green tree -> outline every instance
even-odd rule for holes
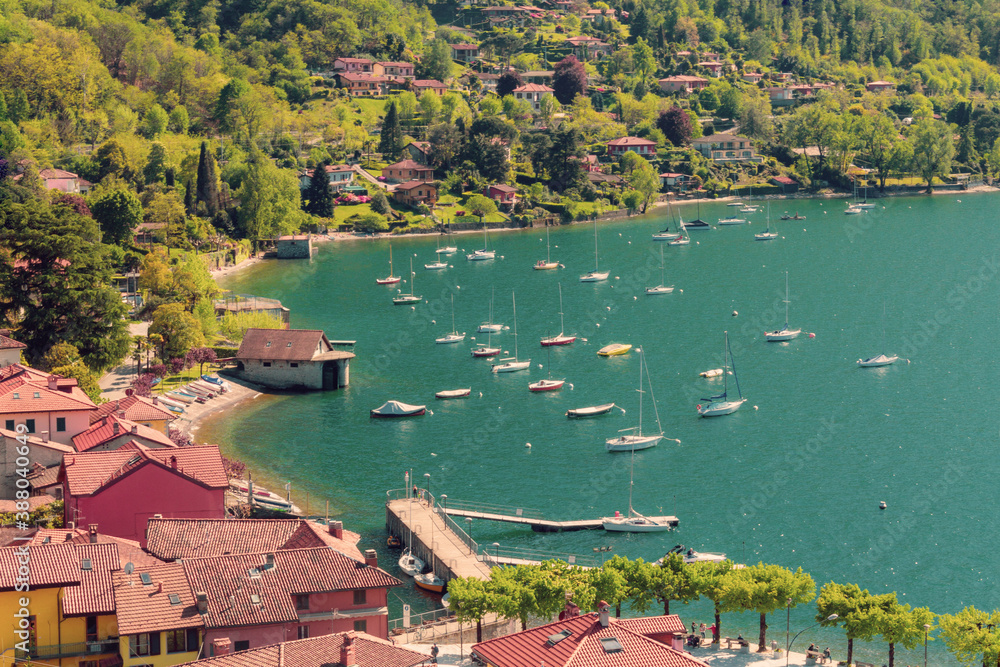
[[[844,627],[847,639],[847,660],[850,665],[853,660],[854,640],[871,641],[878,633],[877,621],[880,609],[891,602],[892,595],[884,596],[873,596],[866,590],[862,590],[857,584],[840,584],[830,582],[822,586],[817,602],[817,610],[816,621],[825,626],[833,626],[840,625]],[[827,620],[833,613],[839,617],[833,621]]]
[[[167,112],[158,104],[154,104],[149,108],[144,117],[142,131],[143,135],[150,139],[155,139],[167,130],[169,119]]]
[[[916,124],[910,137],[913,143],[913,168],[927,183],[927,193],[932,192],[932,184],[934,176],[944,176],[948,174],[951,168],[954,151],[952,133],[948,125],[942,122],[931,119],[923,119]]]
[[[716,633],[712,643],[716,643],[721,635],[721,613],[738,609],[731,603],[729,581],[734,571],[732,562],[727,560],[722,562],[701,562],[691,564],[691,575],[695,588],[700,596],[706,597],[714,603],[714,616]]]
[[[995,629],[1000,626],[1000,610],[988,612],[969,606],[954,614],[946,614],[939,616],[937,620],[941,631],[941,635],[948,649],[961,664],[970,666],[975,664],[990,665],[1000,664],[1000,634]]]
[[[773,133],[773,124],[771,120],[772,108],[767,96],[759,94],[744,95],[741,103],[739,116],[740,128],[740,133],[751,138],[761,141],[770,141]]]
[[[371,198],[370,207],[372,212],[385,216],[389,214],[391,210],[388,200],[384,191],[379,187]]]
[[[628,180],[631,187],[642,195],[642,213],[646,212],[650,202],[655,195],[660,191],[660,182],[658,173],[647,160],[642,159],[642,161],[632,173]]]
[[[738,119],[742,108],[742,96],[739,90],[731,86],[727,86],[719,96],[719,104],[717,108],[718,115],[724,118],[731,119]]]
[[[196,199],[197,204],[204,204],[207,217],[213,217],[219,209],[218,184],[218,177],[215,159],[208,148],[207,142],[203,141],[201,143],[197,168]]]
[[[143,219],[143,213],[142,206],[137,196],[130,190],[114,189],[101,194],[89,204],[94,218],[99,224],[105,241],[118,245],[124,245],[132,241],[135,230]]]
[[[169,119],[168,126],[170,130],[178,134],[187,134],[190,124],[189,113],[184,105],[178,105],[169,113]]]
[[[353,225],[355,230],[370,233],[379,233],[389,230],[388,222],[385,216],[372,211],[360,215],[354,219]]]
[[[642,204],[643,200],[643,194],[633,189],[629,189],[622,194],[621,201],[629,212],[636,212]]]
[[[308,221],[308,216],[301,209],[301,193],[298,180],[293,172],[280,169],[263,154],[255,153],[248,162],[247,170],[237,194],[241,204],[239,210],[238,219],[246,238],[257,241],[296,231]]]
[[[621,604],[629,599],[633,591],[631,578],[640,562],[629,560],[621,556],[615,556],[610,560],[603,563],[601,567],[588,569],[589,583],[593,590],[595,599],[604,600],[616,608],[616,617],[620,617]]]
[[[431,125],[442,112],[443,104],[440,96],[431,90],[427,90],[419,97],[419,104],[424,125]]]
[[[476,577],[458,577],[448,581],[448,590],[451,602],[450,608],[454,611],[459,622],[475,622],[477,642],[483,642],[482,621],[485,615],[491,611],[495,605],[491,598],[491,594],[487,582]]]
[[[736,571],[731,578],[732,588],[730,599],[744,609],[755,611],[760,615],[758,652],[766,652],[766,615],[781,609],[811,601],[815,596],[815,584],[812,578],[800,569],[793,571],[778,565],[759,563]]]
[[[80,355],[78,350],[74,345],[64,342],[60,342],[55,344],[42,356],[40,362],[36,365],[42,370],[48,372],[53,372],[53,369],[70,365],[80,360]]]
[[[923,641],[925,632],[924,625],[932,626],[935,615],[928,608],[919,608],[911,609],[910,605],[901,605],[894,599],[892,604],[880,614],[878,623],[879,633],[889,645],[889,667],[894,667],[895,647],[898,643],[911,650],[917,648]]]
[[[110,175],[126,181],[131,181],[135,175],[136,170],[129,160],[122,146],[114,139],[110,139],[98,149],[94,157],[98,170],[98,180],[102,180]]]
[[[454,71],[455,65],[451,57],[451,49],[447,42],[442,39],[436,39],[431,42],[430,47],[424,54],[421,64],[429,78],[444,82],[451,78]]]
[[[191,313],[184,309],[184,305],[179,303],[170,303],[159,306],[153,313],[153,319],[148,332],[164,337],[161,349],[162,359],[183,357],[190,348],[203,345],[204,341],[200,324]]]
[[[146,185],[162,182],[164,179],[168,165],[167,162],[168,159],[166,150],[163,144],[159,142],[154,142],[151,147],[143,173]]]
[[[633,49],[633,61],[635,69],[644,79],[649,76],[655,71],[656,65],[656,61],[653,50],[643,38],[639,36]]]
[[[671,553],[664,560],[661,567],[650,565],[652,570],[650,591],[664,604],[664,615],[670,615],[670,601],[675,600],[680,601],[686,604],[690,601],[698,599],[699,594],[690,570],[684,562],[682,555],[675,553]]]
[[[6,102],[6,98],[2,90],[0,90],[0,122],[9,120],[8,110]]]
[[[130,340],[124,318],[126,309],[117,292],[111,285],[111,266],[107,260],[105,247],[100,244],[100,229],[94,220],[81,217],[70,208],[62,206],[49,207],[38,201],[29,201],[24,204],[0,203],[0,246],[9,250],[0,256],[0,319],[9,325],[16,321],[19,325],[19,339],[28,346],[27,355],[30,360],[39,359],[54,343],[65,342],[74,345],[89,368],[99,371],[118,363],[127,356]]]
[[[330,177],[327,171],[329,160],[324,160],[316,166],[311,176],[309,184],[303,194],[306,200],[303,204],[305,211],[318,217],[329,218],[333,217],[334,209],[334,200],[330,185]]]
[[[214,117],[222,131],[244,141],[247,146],[254,143],[264,119],[269,112],[259,92],[245,80],[236,77],[225,85],[220,92],[214,111]]]
[[[479,218],[480,225],[483,223],[483,218],[497,213],[497,209],[494,200],[478,194],[469,198],[465,205],[466,210]]]
[[[891,160],[892,150],[898,138],[898,132],[891,120],[883,114],[861,117],[857,127],[862,145],[861,150],[875,171],[879,184],[880,191],[884,191],[886,180],[891,170],[892,161]]]
[[[17,88],[14,92],[13,96],[8,100],[7,109],[7,117],[17,125],[29,118],[30,111],[26,93],[23,88]]]
[[[402,148],[402,134],[399,121],[398,112],[395,100],[392,100],[389,104],[382,126],[380,136],[378,150],[388,162],[397,160]]]

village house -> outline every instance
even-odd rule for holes
[[[630,151],[644,157],[650,158],[655,157],[656,151],[656,142],[649,140],[636,137],[623,137],[618,139],[612,140],[607,142],[608,154],[612,157],[616,159],[625,153]]]
[[[522,80],[525,84],[538,84],[548,86],[552,85],[554,74],[554,70],[532,70],[524,72],[521,76]]]
[[[540,110],[541,106],[541,100],[553,94],[554,90],[547,86],[533,83],[523,85],[514,89],[512,93],[516,99],[528,102],[532,110],[536,112]]]
[[[775,176],[769,180],[770,183],[781,188],[782,194],[791,194],[797,192],[799,188],[799,183],[793,179],[787,176]]]
[[[586,61],[592,58],[599,59],[610,54],[613,50],[610,45],[597,38],[589,36],[577,36],[566,39],[566,43],[569,44],[573,54],[581,61]]]
[[[92,425],[109,415],[118,415],[128,420],[159,431],[164,435],[169,436],[169,424],[178,416],[160,403],[157,397],[148,398],[134,395],[119,399],[114,399],[100,405],[90,413],[90,424]]]
[[[20,362],[21,352],[28,347],[24,344],[10,337],[10,329],[0,329],[0,370],[14,364]]]
[[[386,94],[391,79],[383,76],[377,76],[367,73],[355,73],[343,72],[337,74],[337,78],[339,87],[347,89],[351,96],[380,96]]]
[[[505,18],[518,18],[527,13],[523,7],[515,6],[493,6],[489,7],[485,7],[480,10],[485,17],[490,19]]]
[[[663,92],[667,93],[680,92],[687,93],[707,87],[709,83],[707,79],[700,77],[688,75],[677,75],[664,78],[658,81],[659,86]]]
[[[428,182],[415,180],[404,183],[397,186],[394,192],[394,199],[399,203],[412,207],[424,203],[432,206],[437,200],[437,189],[433,184]]]
[[[427,91],[431,91],[438,96],[442,96],[447,90],[447,85],[437,80],[429,79],[431,80],[412,80],[410,83],[413,93],[418,97]]]
[[[382,175],[389,183],[400,183],[408,181],[417,181],[428,182],[434,180],[434,168],[409,159],[406,159],[399,162],[389,165],[382,170]]]
[[[205,644],[210,648],[216,640],[228,640],[236,652],[280,642],[348,631],[366,632],[382,639],[388,638],[387,594],[389,588],[402,585],[401,581],[378,568],[376,551],[367,549],[363,564],[325,546],[260,553],[250,553],[183,559],[182,566],[206,629]]]
[[[228,294],[212,302],[217,317],[221,317],[228,313],[239,313],[243,312],[256,313],[264,313],[273,318],[281,320],[286,330],[290,325],[290,310],[282,305],[279,300],[261,297],[242,295],[233,295]]]
[[[495,201],[501,205],[511,205],[515,202],[516,196],[516,188],[505,184],[490,185],[484,190],[483,195]]]
[[[406,648],[395,646],[391,641],[383,640],[366,633],[351,631],[290,641],[234,653],[232,643],[225,640],[215,640],[210,650],[216,657],[195,662],[185,663],[177,667],[258,667],[263,665],[285,667],[414,667],[431,664],[430,656]]]
[[[613,9],[589,9],[581,16],[581,20],[590,22],[596,26],[602,26],[606,18],[616,18],[616,11]]]
[[[102,532],[145,544],[146,521],[155,516],[198,518],[223,518],[225,514],[225,492],[230,486],[217,445],[151,449],[133,441],[116,450],[70,454],[64,455],[59,480],[63,486],[65,525],[100,525]]]
[[[793,90],[789,87],[781,86],[774,86],[763,89],[768,93],[772,106],[788,106],[795,103],[795,98]]]
[[[39,176],[47,190],[58,190],[62,192],[73,194],[84,194],[90,191],[93,184],[74,173],[59,169],[46,168],[39,170]]]
[[[870,92],[874,92],[891,91],[895,87],[896,83],[880,80],[878,81],[874,81],[866,84],[866,89]]]
[[[23,450],[23,441],[26,437],[30,453],[30,461],[46,470],[60,465],[64,454],[69,454],[75,451],[71,445],[59,443],[36,436],[27,436],[8,429],[0,429],[0,444],[3,458],[0,462],[0,499],[14,499],[17,488],[17,481],[24,466],[17,465],[17,460],[20,455],[17,450]],[[29,480],[34,491],[34,480]]]
[[[588,173],[593,172],[600,172],[602,171],[598,156],[594,154],[588,154],[580,158],[575,158],[580,164],[581,170]]]
[[[167,223],[163,222],[158,222],[144,221],[139,223],[134,232],[133,237],[135,245],[150,245],[157,242],[163,242],[166,234]]]
[[[376,76],[393,77],[406,78],[414,76],[415,67],[413,63],[403,62],[384,61],[374,63],[372,67],[372,73]]]
[[[645,667],[705,667],[705,663],[693,657],[684,650],[685,627],[677,615],[625,619],[611,617],[609,604],[601,600],[598,612],[579,615],[579,609],[570,602],[558,621],[476,644],[472,648],[473,658],[490,667],[520,667],[543,664],[547,667],[619,667],[623,665],[641,665]]]
[[[356,356],[349,352],[335,349],[321,330],[288,329],[284,330],[251,328],[247,330],[235,358],[238,374],[247,380],[275,389],[299,388],[321,390],[333,390],[349,384],[349,361]]]
[[[725,66],[723,63],[712,60],[706,60],[697,63],[697,66],[707,70],[715,77],[720,77]]]
[[[306,259],[311,258],[313,249],[311,242],[311,237],[308,233],[301,235],[284,235],[277,238],[275,242],[276,255],[278,259]]]
[[[484,72],[480,73],[472,73],[477,78],[478,78],[482,86],[483,92],[496,92],[496,91],[501,74]]]
[[[432,149],[430,142],[424,141],[410,141],[403,149],[403,154],[421,165],[425,166],[430,164]]]
[[[173,561],[197,557],[219,556],[236,553],[265,553],[279,550],[324,547],[331,549],[360,562],[364,562],[364,557],[357,547],[361,535],[344,529],[341,521],[332,521],[327,525],[299,518],[279,519],[209,519],[155,518],[148,520],[146,532],[146,551],[163,561]]]
[[[671,188],[678,192],[685,192],[692,184],[692,180],[690,176],[685,174],[670,172],[659,174],[661,188]]]
[[[353,73],[371,73],[373,70],[373,61],[369,59],[359,58],[350,58],[344,57],[335,59],[333,66],[334,71],[338,72]]]
[[[471,63],[479,58],[479,48],[476,44],[463,43],[459,44],[450,44],[452,59],[466,63]]]
[[[746,137],[725,133],[720,133],[692,140],[692,147],[706,157],[716,162],[761,162],[762,158],[756,155],[752,140]]]
[[[760,82],[763,78],[763,74],[759,72],[746,72],[741,76],[742,80],[752,84],[756,84]]]
[[[89,428],[89,413],[97,407],[73,378],[64,378],[15,363],[0,370],[0,426],[8,431],[15,431],[18,426],[25,426],[27,434],[40,434],[43,440],[50,439],[63,444],[71,445],[72,437]]]
[[[325,169],[330,183],[330,189],[336,192],[346,189],[351,186],[355,181],[355,171],[353,166],[344,164],[346,165],[327,165]],[[299,177],[300,189],[305,190],[310,185],[314,171],[314,169],[306,169],[299,172]]]
[[[115,613],[115,599],[110,586],[113,574],[121,569],[123,565],[116,545],[107,543],[52,543],[30,545],[30,565],[27,569],[30,589],[30,615],[26,619],[30,635],[28,652],[13,648],[23,640],[15,634],[18,624],[10,622],[0,624],[0,644],[6,648],[6,657],[12,661],[32,661],[36,664],[60,664],[66,667],[92,667],[96,665],[120,665],[118,634]],[[24,606],[19,601],[27,595],[19,583],[19,565],[23,565],[22,541],[15,546],[0,549],[0,607],[12,614]]]
[[[73,446],[76,452],[99,451],[109,451],[117,449],[129,442],[134,441],[150,448],[169,448],[178,446],[168,436],[157,430],[128,420],[116,414],[110,414],[93,423],[89,428],[73,437]]]

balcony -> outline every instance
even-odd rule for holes
[[[119,655],[119,639],[116,637],[103,640],[32,647],[28,656],[32,659],[45,660],[76,657],[93,656],[112,654]],[[18,651],[18,655],[24,653]]]

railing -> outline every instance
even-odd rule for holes
[[[491,545],[483,545],[480,560],[491,567],[502,567],[509,565],[508,560],[521,560],[535,562],[550,560],[560,560],[572,565],[584,567],[598,567],[601,563],[595,555],[579,555],[560,552],[550,552],[513,546]]]
[[[388,628],[390,633],[395,629],[400,628],[405,629],[411,627],[415,627],[429,625],[442,619],[450,616],[454,613],[446,608],[443,608],[417,614],[410,614],[409,619],[401,618],[389,620]],[[405,624],[408,619],[409,625]]]
[[[520,517],[532,519],[545,519],[541,511],[533,509],[513,506],[499,505],[469,501],[465,501],[449,499],[446,502],[446,507],[450,509],[488,514],[495,514]]]
[[[119,638],[109,638],[103,640],[31,647],[30,658],[43,660],[106,654],[119,652]]]

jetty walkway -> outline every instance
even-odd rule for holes
[[[547,519],[537,510],[515,507],[494,505],[449,499],[441,502],[443,512],[452,517],[466,518],[527,525],[537,532],[561,532],[603,529],[603,518],[566,521],[556,521]],[[673,527],[677,527],[679,520],[674,516],[647,517],[657,523],[666,523]]]

